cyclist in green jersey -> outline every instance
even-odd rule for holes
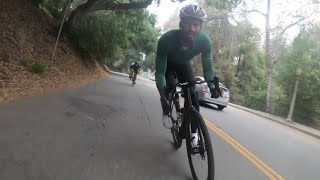
[[[167,128],[172,128],[173,124],[169,116],[169,109],[168,92],[170,92],[170,84],[177,83],[177,79],[180,82],[187,82],[192,84],[190,89],[192,102],[193,106],[199,111],[199,103],[195,93],[195,77],[191,63],[192,58],[199,54],[202,54],[202,60],[204,76],[210,90],[213,98],[218,98],[221,94],[219,87],[214,87],[213,82],[214,78],[212,52],[212,46],[210,38],[204,33],[200,32],[202,24],[205,20],[207,16],[204,10],[196,3],[192,3],[183,7],[180,11],[180,21],[179,25],[180,29],[176,30],[172,30],[162,35],[158,42],[156,58],[156,71],[155,76],[157,88],[161,97],[160,99],[163,111],[163,125]],[[192,128],[192,144],[196,147],[198,140],[198,136],[195,129]],[[181,111],[180,114],[180,119],[181,117]]]

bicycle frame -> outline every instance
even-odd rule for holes
[[[171,102],[174,101],[176,97],[179,98],[179,94],[181,94],[183,90],[185,94],[185,97],[188,101],[188,103],[186,107],[186,102],[184,102],[183,108],[188,108],[188,110],[184,109],[183,114],[183,120],[181,126],[181,127],[185,127],[186,123],[188,123],[188,114],[187,114],[191,109],[195,109],[192,103],[191,95],[190,94],[190,90],[189,86],[191,86],[187,83],[181,83],[182,86],[180,91],[176,91],[177,84],[174,84],[172,89],[169,94],[169,101],[171,106],[170,109],[172,111],[170,111],[172,114],[173,106],[176,104]],[[175,91],[174,93],[172,92]],[[181,107],[180,110],[182,109]]]
[[[173,100],[175,96],[177,96],[182,93],[183,90],[186,94],[186,96],[188,100],[188,108],[195,109],[193,105],[192,106],[192,102],[191,98],[189,85],[186,83],[181,83],[182,85],[182,89],[180,91],[176,91],[173,93],[174,90],[176,90],[177,85],[175,83],[173,86],[174,88],[173,87],[169,94],[169,97],[168,97],[169,99],[170,105]],[[174,107],[170,107],[172,111],[172,109]],[[170,96],[170,94],[171,94],[173,95]]]

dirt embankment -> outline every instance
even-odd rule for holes
[[[0,104],[17,100],[23,97],[35,95],[44,93],[58,89],[76,87],[84,85],[105,78],[107,74],[96,61],[76,50],[75,46],[63,35],[60,41],[56,53],[54,61],[50,60],[56,38],[56,31],[53,27],[53,21],[40,10],[32,6],[28,0],[3,0],[0,4],[1,8],[0,15],[0,37],[1,41],[0,46]],[[31,72],[30,67],[35,63],[47,66],[43,74],[41,75]]]

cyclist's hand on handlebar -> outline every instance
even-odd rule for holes
[[[219,78],[216,76],[214,76],[213,82],[214,88],[210,90],[211,94],[212,99],[213,98],[217,98],[222,97],[222,93],[220,88],[219,85]]]
[[[214,88],[214,89],[210,91],[211,95],[211,98],[217,98],[222,97],[221,89],[220,88],[216,89],[218,88]]]

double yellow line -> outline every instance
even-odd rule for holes
[[[252,163],[260,170],[271,180],[284,180],[284,178],[272,169],[261,160],[244,147],[237,142],[232,138],[206,119],[204,119],[207,126],[209,128],[217,134],[223,139],[227,142],[241,154],[248,160]]]

